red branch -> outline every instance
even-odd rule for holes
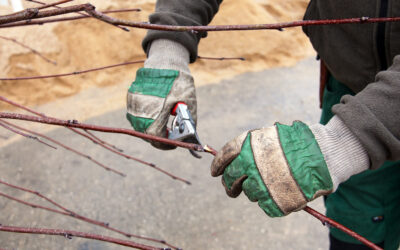
[[[34,208],[38,208],[59,214],[72,217],[79,220],[92,224],[102,227],[106,229],[123,235],[127,237],[133,237],[150,241],[166,245],[175,249],[179,249],[177,247],[172,245],[168,243],[164,240],[160,240],[148,237],[142,236],[137,235],[125,232],[112,227],[107,223],[91,219],[81,215],[71,210],[66,208],[58,203],[36,191],[14,185],[0,180],[0,183],[12,188],[33,194],[45,200],[50,203],[64,211],[61,211],[47,207],[23,201],[14,197],[10,196],[0,192],[0,196],[13,200],[17,202]]]
[[[116,67],[129,65],[134,64],[144,63],[144,60],[137,60],[139,61],[135,61],[122,63],[95,68],[81,71],[77,71],[69,73],[58,74],[41,76],[20,77],[14,78],[0,78],[0,80],[25,80],[42,79],[49,78],[62,77],[75,75],[87,73],[97,71],[111,68]]]
[[[72,17],[58,18],[52,18],[37,20],[27,20],[8,24],[2,25],[0,25],[0,28],[4,28],[22,26],[36,25],[40,25],[48,23],[58,22],[69,21],[77,20],[87,18],[94,18],[91,16],[70,16]],[[107,10],[101,12],[105,14],[115,13],[119,13],[137,11],[141,11],[141,9],[139,8],[134,8],[132,9],[125,9],[111,10],[107,11]]]
[[[57,235],[62,236],[70,240],[73,237],[77,237],[97,240],[101,241],[129,247],[134,248],[145,250],[161,250],[164,248],[158,248],[137,243],[131,241],[123,240],[106,236],[88,233],[74,231],[68,230],[57,229],[35,228],[31,228],[19,227],[0,225],[0,231],[16,233],[40,234],[47,235]]]
[[[21,21],[31,19],[35,19],[42,18],[59,15],[82,11],[88,11],[95,8],[93,5],[89,4],[83,4],[81,5],[75,5],[66,7],[59,9],[41,11],[40,12],[38,8],[28,9],[23,10],[23,11],[11,14],[10,15],[0,16],[0,24],[4,24]]]
[[[370,241],[358,234],[348,228],[333,220],[327,217],[311,208],[307,206],[303,209],[303,210],[310,214],[321,221],[324,225],[328,225],[332,227],[334,227],[338,229],[361,242],[365,245],[372,249],[377,250],[381,250],[383,249],[379,247]]]
[[[188,143],[168,139],[138,132],[130,129],[117,128],[101,126],[93,125],[89,124],[79,123],[75,120],[62,120],[53,118],[43,117],[36,117],[27,115],[19,114],[14,113],[0,112],[0,118],[13,119],[28,121],[67,127],[79,128],[84,129],[98,131],[107,133],[111,133],[124,134],[152,141],[160,142],[161,143],[193,150],[199,152],[205,152],[202,146],[198,144]]]
[[[92,8],[85,11],[96,18],[108,23],[115,24],[132,27],[145,29],[169,31],[176,31],[180,32],[185,31],[193,32],[216,31],[223,31],[246,30],[262,30],[266,29],[281,30],[284,28],[303,26],[328,25],[337,24],[348,24],[355,23],[362,24],[366,23],[389,22],[395,22],[400,21],[400,17],[372,18],[367,17],[351,18],[341,19],[319,20],[307,20],[270,24],[239,25],[221,25],[199,26],[182,26],[166,25],[152,24],[145,22],[137,22],[119,19],[110,17],[99,12]]]

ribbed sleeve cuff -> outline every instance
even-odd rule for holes
[[[333,182],[333,190],[336,190],[339,184],[345,181],[352,176],[368,169],[370,165],[370,162],[366,151],[354,134],[350,131],[339,117],[334,116],[326,126],[318,124],[310,126],[310,128],[314,135],[324,156],[327,165]]]
[[[144,65],[145,68],[161,69],[165,69],[176,70],[190,74],[189,66],[189,52],[184,46],[177,42],[171,40],[165,39],[158,39],[153,41],[150,48],[148,57]]]

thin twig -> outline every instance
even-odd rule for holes
[[[49,144],[41,140],[37,137],[27,134],[26,134],[11,127],[3,123],[7,123],[0,120],[0,126],[12,132],[20,135],[29,139],[32,139],[49,147],[54,149],[58,149],[52,145]]]
[[[44,3],[40,3],[44,6],[36,7],[38,9],[44,9],[52,7],[56,7],[54,6],[69,2],[74,1],[72,0],[60,0],[62,1],[58,1],[53,3],[48,4]],[[27,0],[25,1],[31,2],[38,3],[38,1],[32,0]]]
[[[60,9],[62,8],[56,5],[61,3],[59,3],[47,4],[47,5],[44,3],[39,1],[33,0],[26,0],[29,1],[34,2],[39,4],[44,5],[38,8],[39,9],[40,9],[44,7],[45,6],[49,7],[52,6],[55,8]],[[130,30],[128,28],[120,26],[121,25],[110,24],[125,31],[129,32]],[[91,17],[88,15],[80,12],[76,12],[80,15],[86,17]],[[71,1],[73,0],[63,0],[65,1],[61,1],[59,2]]]
[[[0,39],[7,40],[19,45],[29,50],[33,53],[37,55],[47,62],[48,62],[54,65],[57,65],[57,62],[51,60],[47,58],[42,54],[36,50],[16,40],[17,39],[1,36],[0,35]]]
[[[168,243],[164,240],[160,240],[144,236],[137,235],[125,232],[112,227],[107,223],[88,218],[70,210],[49,198],[36,191],[26,188],[14,185],[0,180],[0,183],[15,189],[30,193],[35,195],[43,199],[64,211],[57,210],[28,202],[27,202],[0,192],[0,196],[13,200],[17,202],[34,208],[38,208],[42,209],[59,214],[72,217],[88,223],[93,224],[118,233],[123,235],[127,237],[133,237],[150,241],[166,245],[175,249],[179,249],[177,247],[172,245]]]
[[[67,150],[79,155],[91,161],[97,165],[107,170],[115,173],[124,177],[127,175],[119,171],[109,167],[99,162],[90,156],[80,152],[79,151],[68,146],[60,142],[40,133],[21,127],[6,121],[0,119],[0,121],[7,124],[8,125],[16,128],[29,133],[34,134],[54,143],[62,147]]]
[[[362,23],[391,22],[395,22],[400,21],[400,17],[373,18],[367,17],[350,18],[342,19],[320,20],[307,20],[270,24],[238,25],[221,25],[199,26],[183,26],[167,25],[151,24],[147,22],[136,22],[127,20],[123,20],[115,18],[110,17],[99,12],[92,8],[85,11],[94,17],[99,19],[105,22],[143,29],[159,30],[168,31],[176,31],[181,32],[186,31],[193,32],[216,31],[250,30],[261,30],[266,29],[281,30],[284,28],[303,26],[326,25],[339,24]]]
[[[134,64],[144,63],[144,60],[138,60],[140,61],[135,61],[122,63],[95,68],[81,71],[77,71],[69,73],[55,74],[51,75],[39,76],[19,77],[13,78],[0,78],[0,80],[27,80],[44,79],[49,78],[62,77],[75,75],[87,73],[102,70],[117,67],[129,65]]]
[[[188,143],[173,140],[165,138],[142,133],[140,132],[129,129],[108,127],[81,123],[75,120],[64,120],[52,118],[44,117],[36,117],[28,115],[14,113],[0,112],[0,118],[21,120],[54,125],[68,127],[84,129],[98,131],[108,133],[112,133],[123,134],[132,136],[169,145],[180,147],[193,150],[199,152],[205,152],[202,146],[198,144]]]
[[[116,150],[120,152],[122,152],[125,150],[118,148],[118,147],[103,140],[98,137],[91,132],[87,130],[84,130],[85,132],[86,133],[92,137],[93,138],[99,141],[103,144],[111,147]]]
[[[243,57],[211,57],[199,56],[196,58],[206,60],[221,60],[219,61],[228,60],[239,60],[243,61],[247,60]]]
[[[69,128],[71,129],[76,133],[82,136],[87,138],[96,144],[97,144],[106,149],[116,154],[124,157],[128,159],[133,160],[140,163],[151,167],[158,171],[163,173],[167,175],[172,178],[172,179],[181,181],[189,185],[192,185],[189,181],[174,175],[156,166],[155,164],[144,161],[135,157],[130,156],[126,154],[120,152],[106,145],[100,141],[93,137],[88,136],[77,130],[73,128]],[[52,117],[46,116],[46,117],[50,118],[54,118]]]
[[[15,233],[40,234],[47,235],[57,235],[62,236],[70,240],[73,237],[77,237],[97,240],[101,241],[129,247],[134,248],[146,250],[161,250],[164,248],[158,248],[137,243],[131,241],[123,240],[106,236],[89,233],[80,232],[68,230],[58,229],[36,228],[30,228],[10,226],[0,225],[0,231],[10,232]]]
[[[21,26],[38,25],[39,25],[56,22],[70,21],[77,20],[87,18],[94,18],[91,16],[70,16],[72,17],[58,18],[50,18],[38,20],[26,20],[8,24],[0,25],[0,28],[4,28]],[[136,11],[137,12],[142,10],[139,8],[134,8],[132,9],[126,9],[110,10],[100,11],[105,14],[115,13],[119,13]]]
[[[114,153],[122,156],[128,159],[134,160],[143,164],[151,167],[158,171],[163,173],[167,175],[176,180],[181,181],[189,185],[191,184],[189,181],[182,178],[174,175],[156,166],[156,165],[122,153],[106,145],[100,140],[96,137],[86,135],[76,129],[69,127],[70,130],[84,137]],[[27,111],[41,117],[45,117],[53,119],[57,118],[50,117],[24,106],[16,103],[4,97],[0,96],[0,100],[9,104]],[[27,133],[32,133],[47,139],[54,141],[54,140],[42,134],[19,127],[19,129],[24,130],[29,132]],[[57,141],[55,143],[69,150],[79,154],[82,156],[82,153],[78,152],[67,146]],[[85,158],[91,159],[91,157],[84,155]],[[10,126],[16,126],[16,125],[9,123]],[[7,121],[2,121],[5,122]]]

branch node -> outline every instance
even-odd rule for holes
[[[64,236],[66,239],[72,239],[72,235],[67,233],[65,233]]]
[[[369,20],[369,17],[364,16],[360,18],[361,23],[363,23]]]

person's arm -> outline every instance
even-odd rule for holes
[[[208,25],[211,21],[216,13],[217,13],[222,0],[158,0],[156,4],[156,8],[154,13],[150,15],[149,20],[152,24],[178,25],[185,26]],[[199,41],[202,37],[206,36],[206,32],[199,32],[195,33],[189,32],[178,32],[164,31],[150,30],[144,39],[142,45],[147,54],[153,41],[159,39],[168,39],[182,44],[190,53],[190,62],[194,62],[197,57],[197,49]]]
[[[139,69],[136,75],[136,79],[132,84],[128,91],[127,98],[127,119],[135,130],[141,132],[157,136],[164,137],[168,137],[167,124],[171,112],[176,103],[183,102],[187,105],[192,115],[195,124],[197,120],[197,105],[194,81],[189,69],[188,65],[196,59],[198,42],[204,33],[153,31],[149,31],[143,42],[143,46],[148,56],[143,68]],[[216,13],[222,0],[157,0],[155,13],[150,16],[150,22],[155,24],[186,25],[207,25]],[[152,142],[152,145],[161,149],[171,149],[176,148],[163,144]]]
[[[309,126],[300,122],[296,122],[291,126],[277,124],[273,127],[248,131],[227,143],[217,155],[212,164],[212,176],[222,175],[222,181],[228,195],[235,198],[243,191],[251,201],[257,201],[260,207],[270,216],[283,216],[300,209],[310,201],[320,196],[334,192],[338,185],[354,175],[369,169],[377,169],[387,160],[395,161],[400,160],[400,56],[396,56],[390,68],[377,74],[376,81],[354,96],[347,95],[342,98],[341,103],[334,106],[333,111],[336,115],[325,125],[317,124]]]
[[[363,90],[354,96],[345,95],[341,100],[341,103],[334,106],[332,110],[356,136],[367,151],[371,164],[371,168],[375,169],[379,167],[386,161],[396,161],[400,160],[400,54],[394,58],[393,65],[388,69],[377,74],[375,82],[370,84]]]

